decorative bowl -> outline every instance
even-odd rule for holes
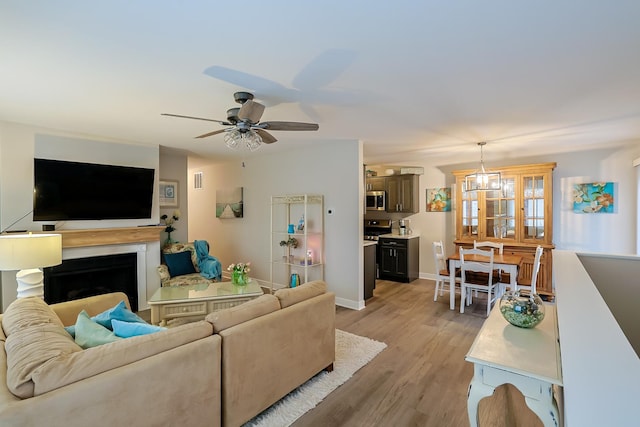
[[[527,292],[515,291],[508,291],[501,297],[500,304],[500,310],[504,318],[510,323],[515,326],[523,328],[532,328],[539,324],[544,319],[545,313],[542,299],[536,294]]]

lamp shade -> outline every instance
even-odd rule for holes
[[[0,236],[0,270],[17,270],[47,267],[61,264],[62,260],[62,236],[59,234],[22,234],[18,235],[4,235]]]

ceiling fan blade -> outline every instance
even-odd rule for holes
[[[241,120],[248,120],[252,123],[258,123],[264,111],[265,106],[257,102],[250,100],[246,100],[242,105],[238,113],[238,118]]]
[[[263,129],[283,131],[315,131],[319,129],[319,125],[314,123],[291,122],[277,121],[271,121],[267,122],[263,122],[259,124],[259,127]]]
[[[161,113],[161,115],[166,116],[181,118],[193,119],[207,121],[215,122],[220,123],[224,125],[230,125],[232,124],[225,121],[223,121],[214,119],[210,119],[191,116],[182,115],[167,113]]]
[[[277,141],[277,139],[270,134],[264,130],[260,129],[254,129],[254,130],[262,139],[262,140],[265,144],[269,144],[273,143]]]
[[[227,129],[220,129],[222,130],[218,130],[203,134],[203,135],[196,136],[195,138],[203,138],[215,135],[227,131]]]

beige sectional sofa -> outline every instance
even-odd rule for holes
[[[91,317],[127,299],[123,293],[108,294],[49,306],[37,298],[28,298],[15,301],[0,318],[0,426],[60,426],[113,425],[158,426],[171,425],[194,426],[237,426],[253,417],[323,369],[331,369],[335,356],[335,295],[327,291],[325,282],[317,281],[292,289],[284,289],[235,307],[210,314],[206,320],[186,324],[148,335],[138,336],[83,350],[62,327],[75,323],[77,315],[84,308]]]

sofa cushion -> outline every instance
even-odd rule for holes
[[[214,332],[216,333],[236,325],[278,310],[280,309],[280,304],[274,295],[265,294],[257,298],[233,307],[213,312],[206,316],[206,320],[213,325]]]
[[[294,288],[279,289],[274,294],[279,300],[281,308],[285,308],[310,298],[326,293],[327,287],[326,283],[321,280],[309,282]]]
[[[192,254],[190,251],[177,252],[179,253],[164,254],[165,262],[168,267],[171,277],[195,273],[196,271],[191,258]]]
[[[121,338],[115,335],[111,330],[91,319],[84,309],[78,315],[75,327],[75,342],[84,349],[106,344],[121,339]]]
[[[13,333],[23,328],[35,325],[48,324],[48,323],[56,325],[63,326],[63,324],[55,313],[41,298],[35,297],[19,298],[12,302],[7,309],[2,318],[2,325],[5,335],[9,336]]]
[[[64,329],[62,324],[53,311],[41,298],[35,297],[16,299],[7,309],[2,318],[3,329],[6,335],[5,349],[7,357],[7,386],[12,393],[22,399],[34,396],[34,385],[33,378],[34,374],[40,367],[57,358],[63,358],[82,350]]]
[[[211,336],[213,328],[209,322],[199,321],[164,330],[157,333],[123,339],[107,344],[76,352],[63,357],[52,358],[49,362],[35,369],[32,377],[34,385],[33,395],[37,396],[96,375],[124,366],[197,340]],[[201,363],[208,363],[204,359]],[[175,369],[173,365],[170,369]]]

